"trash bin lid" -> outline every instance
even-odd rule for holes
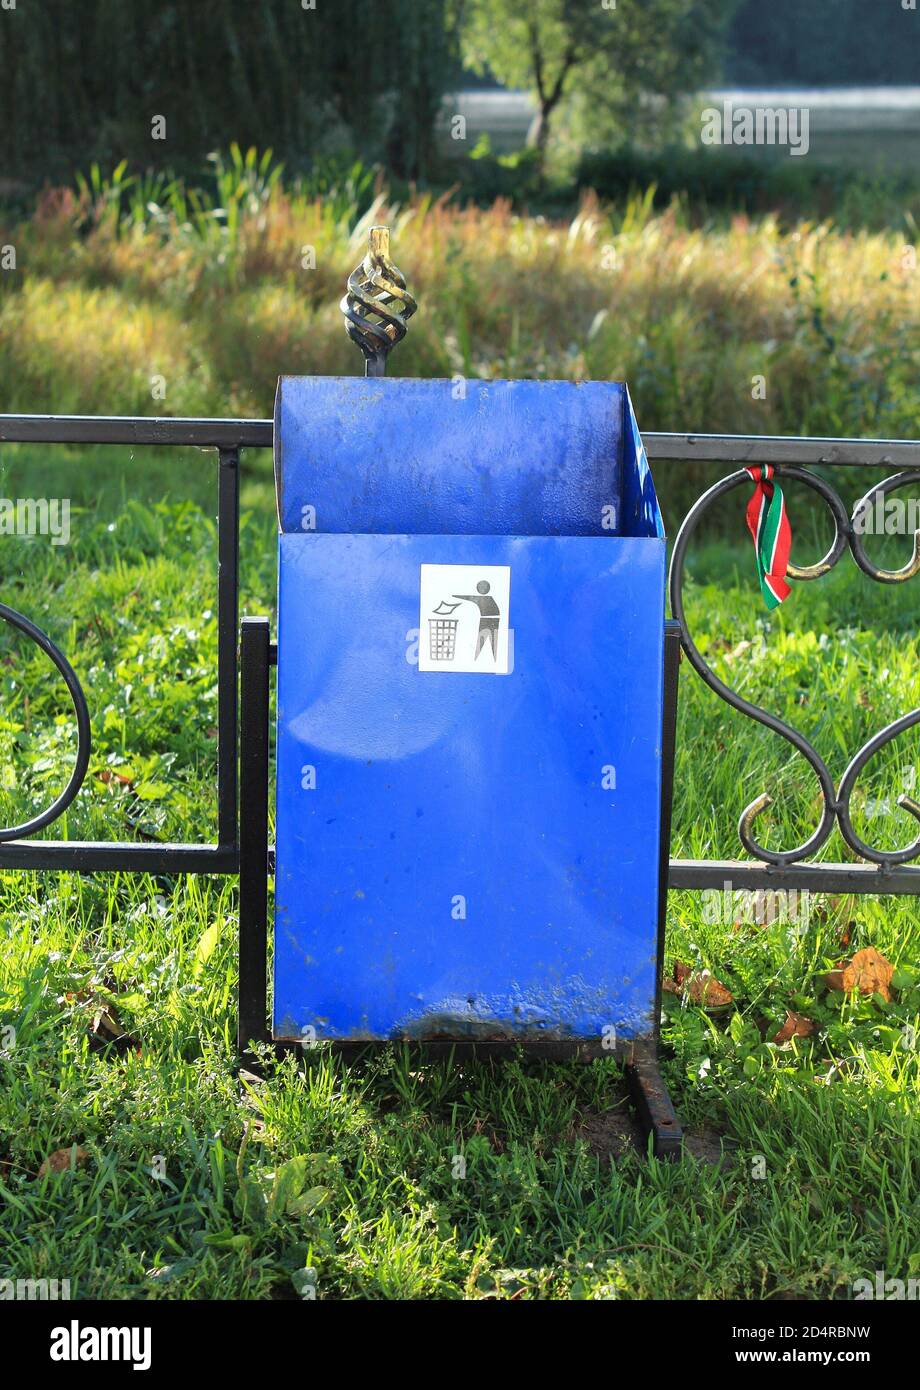
[[[394,378],[283,377],[279,380],[275,417],[275,466],[280,530],[371,534],[662,535],[660,515],[626,386],[615,382],[432,380]]]

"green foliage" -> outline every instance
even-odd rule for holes
[[[465,0],[461,36],[465,59],[476,72],[491,72],[506,86],[531,90],[537,102],[537,115],[529,139],[541,150],[546,147],[550,119],[557,106],[573,97],[595,137],[606,119],[635,130],[644,116],[654,112],[653,123],[659,127],[663,119],[661,103],[671,108],[679,96],[715,76],[720,34],[735,4],[729,0],[647,0],[605,4],[595,0]]]
[[[445,19],[445,0],[344,0],[304,8],[297,0],[196,0],[194,6],[169,0],[152,5],[146,0],[45,0],[27,13],[6,14],[0,30],[0,127],[5,177],[16,174],[35,184],[96,160],[105,165],[125,156],[132,167],[196,166],[210,150],[235,140],[242,146],[272,147],[293,165],[351,146],[373,160],[385,155],[391,168],[406,176],[417,176],[430,160],[433,129],[443,90],[454,69],[454,36]],[[151,138],[153,117],[165,118],[165,140]]]
[[[505,200],[483,210],[423,193],[399,202],[368,165],[330,160],[310,176],[285,176],[270,154],[234,148],[213,160],[204,181],[92,168],[73,191],[46,193],[25,220],[0,226],[0,243],[17,247],[17,269],[0,275],[0,409],[85,413],[270,414],[279,372],[347,373],[357,366],[338,311],[343,285],[363,251],[368,223],[385,219],[394,229],[395,253],[422,305],[399,352],[401,374],[628,378],[646,429],[913,436],[919,428],[920,278],[913,268],[915,229],[909,198],[900,207],[893,230],[841,232],[828,223],[702,216],[682,200],[656,210],[654,187],[605,205],[589,194],[560,221],[518,215]],[[534,153],[497,160],[484,151],[468,165],[498,194],[505,179],[537,185]],[[751,395],[754,376],[766,377],[766,397]]]
[[[890,4],[875,4],[860,0],[826,0],[805,4],[798,0],[772,0],[768,7],[759,0],[743,0],[730,28],[725,80],[733,84],[792,87],[870,85],[915,85],[917,81],[917,46],[920,41],[920,14],[909,1],[897,0]]]
[[[836,228],[901,228],[909,241],[914,237],[920,210],[920,178],[909,172],[865,172],[841,164],[762,158],[673,144],[652,151],[632,145],[617,144],[610,148],[588,147],[580,154],[573,178],[577,190],[592,190],[603,200],[620,204],[631,196],[652,187],[655,208],[666,208],[677,198],[685,216],[700,223],[724,213],[744,213],[757,216],[777,216],[787,227],[804,220],[832,220]]]
[[[919,1251],[920,922],[909,900],[867,899],[857,906],[842,946],[846,904],[814,897],[806,921],[717,921],[700,893],[671,894],[667,958],[710,970],[733,990],[734,1006],[716,1017],[675,997],[668,1002],[665,1067],[691,1141],[681,1164],[661,1164],[621,1144],[626,1109],[615,1063],[421,1062],[398,1046],[351,1065],[320,1052],[268,1069],[266,1080],[234,1072],[235,880],[4,872],[0,883],[0,1278],[70,1278],[72,1298],[454,1298],[549,1299],[844,1298],[877,1267],[906,1278]],[[206,612],[213,601],[213,462],[207,454],[3,448],[4,490],[35,493],[64,478],[83,502],[66,558],[42,542],[4,541],[4,596],[36,617],[65,647],[103,717],[89,779],[63,830],[74,837],[131,838],[138,832],[136,788],[98,774],[167,756],[152,773],[167,784],[145,829],[163,839],[206,836],[213,819],[214,627]],[[880,724],[919,700],[920,641],[905,597],[840,569],[768,616],[760,610],[749,545],[694,551],[686,604],[700,641],[721,673],[813,736],[835,768]],[[814,823],[813,782],[781,742],[718,704],[692,675],[682,679],[674,852],[684,855],[731,854],[740,805],[764,786],[775,792],[770,843],[790,844]],[[0,817],[46,799],[72,745],[72,731],[35,648],[8,638],[0,658],[3,720],[3,766],[14,771]],[[268,465],[254,452],[244,454],[243,611],[271,612],[275,594],[273,501]],[[876,843],[907,843],[911,824],[892,796],[920,749],[905,738],[864,773],[857,824]],[[829,993],[822,978],[843,952],[873,944],[896,966],[893,1001]],[[100,1000],[110,1006],[133,1043],[120,1051],[92,1033]],[[36,1179],[43,1158],[77,1142],[90,1157],[73,1171]],[[816,1021],[813,1035],[780,1046],[771,1041],[791,1007]],[[790,498],[803,561],[818,551],[800,518],[797,493]]]
[[[398,1048],[350,1066],[321,1053],[270,1071],[265,1083],[234,1074],[235,881],[5,872],[0,883],[0,1278],[71,1277],[74,1298],[846,1298],[854,1280],[881,1268],[903,1277],[918,1257],[920,922],[909,900],[860,902],[843,945],[844,905],[816,897],[805,922],[716,919],[700,893],[670,895],[667,958],[713,972],[735,996],[725,1015],[668,1000],[666,1069],[693,1151],[673,1167],[621,1149],[623,1098],[614,1064],[421,1064]],[[171,412],[268,414],[279,370],[356,371],[336,305],[370,220],[386,219],[421,308],[400,351],[402,373],[629,377],[644,428],[917,434],[918,291],[901,232],[839,234],[830,225],[691,221],[677,205],[656,213],[651,191],[609,208],[589,198],[565,224],[417,199],[397,207],[364,165],[329,165],[311,180],[286,180],[270,157],[236,149],[214,162],[206,186],[97,168],[2,237],[20,247],[20,270],[0,278],[0,408],[151,413],[150,373],[163,372]],[[61,643],[87,687],[94,718],[94,753],[84,790],[52,835],[169,841],[213,837],[215,827],[214,457],[198,452],[56,449],[3,445],[0,472],[4,496],[70,496],[72,545],[4,538],[2,592]],[[735,493],[690,557],[685,604],[702,649],[723,677],[812,737],[835,773],[874,731],[920,701],[920,641],[907,594],[868,582],[844,566],[765,614]],[[757,830],[773,848],[796,844],[815,825],[815,779],[783,742],[718,704],[692,675],[682,678],[674,853],[691,858],[736,855],[736,815],[763,788],[776,798]],[[0,823],[38,811],[60,788],[74,748],[73,720],[40,652],[5,629],[0,635]],[[917,734],[894,742],[862,774],[852,808],[859,834],[887,849],[906,844],[914,831],[896,796],[916,785]],[[243,466],[243,611],[272,612],[275,526],[269,459],[247,450]],[[870,944],[896,966],[892,1001],[829,992],[823,976],[843,954]],[[789,486],[796,560],[811,562],[828,542],[800,487]],[[670,527],[703,478],[655,465]],[[78,1142],[91,1157],[74,1171],[36,1180],[42,1159]],[[92,1029],[100,1004],[114,1011],[129,1041],[119,1050]],[[816,1023],[811,1037],[773,1042],[790,1008]],[[904,538],[878,543],[880,563],[903,564]],[[726,1152],[721,1166],[695,1158],[702,1141]],[[752,372],[767,374],[767,399],[751,399]],[[303,245],[316,247],[316,268],[302,269]],[[867,479],[843,480],[849,502]],[[837,834],[823,853],[847,858]]]

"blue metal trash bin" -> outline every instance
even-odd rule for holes
[[[275,458],[280,537],[273,1038],[278,1039],[626,1042],[655,1032],[660,860],[665,539],[651,476],[627,389],[616,383],[466,382],[372,378],[281,378],[276,405]]]

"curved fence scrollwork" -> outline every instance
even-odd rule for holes
[[[813,745],[802,733],[775,715],[745,699],[715,674],[694,642],[684,610],[683,589],[687,551],[697,527],[715,503],[738,487],[750,484],[750,476],[743,468],[718,481],[692,506],[678,533],[672,556],[669,584],[672,613],[680,628],[682,647],[692,666],[711,690],[730,706],[788,741],[809,764],[821,787],[822,809],[819,824],[805,841],[790,850],[769,850],[755,838],[755,824],[774,800],[764,791],[743,809],[738,824],[739,839],[750,855],[766,864],[784,868],[813,856],[825,843],[836,825],[849,848],[864,860],[881,867],[900,866],[920,856],[920,836],[903,849],[888,851],[867,844],[854,828],[851,816],[851,799],[860,774],[878,751],[920,722],[920,707],[896,720],[869,739],[850,761],[837,787],[826,764]],[[851,517],[836,490],[821,477],[799,466],[777,464],[776,477],[798,481],[813,491],[827,507],[834,522],[834,538],[825,556],[812,565],[788,565],[788,576],[797,581],[813,581],[832,571],[848,548],[860,570],[873,580],[885,584],[902,584],[920,574],[920,530],[913,537],[913,556],[900,570],[878,568],[868,557],[863,541],[864,522],[882,498],[899,488],[920,482],[920,468],[903,470],[874,485],[855,505]],[[920,803],[908,795],[900,795],[896,803],[920,822]]]
[[[77,723],[77,746],[74,766],[67,785],[50,806],[37,815],[17,825],[0,828],[0,842],[27,837],[46,827],[60,817],[73,801],[82,786],[88,768],[91,750],[91,735],[90,718],[85,694],[78,678],[67,658],[43,631],[20,613],[0,602],[0,620],[29,638],[47,655],[62,677],[70,695]]]
[[[883,850],[865,843],[852,824],[851,803],[858,780],[879,751],[920,723],[920,708],[904,715],[870,738],[849,762],[838,784],[810,740],[778,716],[751,703],[717,676],[696,645],[684,611],[683,590],[687,550],[702,520],[721,498],[752,481],[742,464],[771,463],[778,477],[806,486],[830,512],[835,534],[826,555],[812,564],[789,565],[791,579],[810,582],[830,572],[848,549],[860,570],[875,582],[898,586],[920,575],[920,534],[914,537],[912,558],[898,570],[874,565],[864,545],[862,516],[900,488],[920,482],[920,443],[907,441],[664,434],[646,434],[645,442],[655,470],[692,461],[738,468],[711,487],[690,509],[674,543],[669,592],[675,623],[669,625],[667,648],[673,669],[668,759],[673,761],[673,729],[678,687],[676,658],[679,645],[705,684],[731,707],[784,739],[805,761],[820,784],[820,822],[799,846],[771,851],[759,841],[758,828],[772,801],[765,791],[740,814],[739,835],[749,859],[670,859],[668,882],[672,887],[695,888],[720,885],[729,877],[736,886],[808,885],[820,891],[920,893],[920,836],[903,849]],[[78,794],[88,771],[91,747],[90,718],[84,693],[70,663],[49,637],[15,609],[0,603],[0,619],[39,646],[64,680],[76,715],[77,747],[67,786],[45,810],[17,825],[0,828],[0,868],[237,874],[243,861],[238,765],[251,755],[239,741],[239,701],[246,688],[239,656],[239,494],[241,449],[272,449],[273,420],[0,415],[0,443],[191,447],[210,451],[217,464],[217,842],[78,841],[30,838],[59,818]],[[349,283],[348,331],[362,337],[370,374],[382,372],[388,348],[399,338],[414,307],[382,237]],[[849,514],[836,489],[812,468],[824,465],[875,467],[897,470],[867,491]],[[837,825],[853,861],[836,865],[814,859]],[[897,803],[920,822],[920,803],[903,794]]]

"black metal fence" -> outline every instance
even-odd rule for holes
[[[698,650],[683,608],[683,578],[688,546],[702,518],[719,498],[750,480],[745,467],[772,464],[778,474],[807,485],[829,510],[836,534],[826,556],[811,566],[789,566],[793,579],[811,581],[829,572],[848,551],[864,574],[883,584],[902,584],[920,574],[920,534],[914,538],[913,558],[900,570],[880,570],[867,557],[855,519],[879,497],[920,480],[920,442],[743,436],[650,434],[644,437],[651,461],[673,464],[692,462],[739,466],[708,490],[689,511],[674,543],[670,580],[671,605],[687,659],[707,685],[729,705],[786,739],[812,767],[822,790],[820,826],[803,844],[784,851],[769,851],[755,839],[754,824],[769,805],[769,796],[761,795],[742,812],[738,833],[748,860],[670,860],[669,883],[674,888],[721,888],[727,880],[737,889],[789,888],[851,893],[920,894],[920,868],[909,864],[920,857],[920,838],[900,851],[880,851],[864,841],[853,827],[849,806],[858,777],[879,750],[920,722],[920,707],[886,726],[855,753],[838,786],[810,741],[780,719],[749,702],[719,679]],[[241,450],[272,447],[272,420],[170,419],[20,415],[0,415],[0,443],[193,447],[215,450],[218,530],[217,605],[218,748],[217,843],[160,844],[30,839],[58,818],[77,795],[90,762],[91,716],[80,682],[62,653],[27,617],[0,603],[0,617],[38,643],[63,675],[77,714],[78,744],[68,787],[46,811],[21,825],[0,830],[0,868],[111,870],[236,874],[241,866],[238,758],[248,751],[238,749],[239,509]],[[869,488],[851,514],[817,468],[893,469],[891,476]],[[837,825],[855,860],[837,864],[812,860]],[[920,804],[904,795],[898,803],[920,821]]]

